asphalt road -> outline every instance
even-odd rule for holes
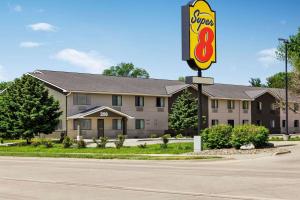
[[[239,199],[245,200],[278,199],[300,199],[300,149],[298,148],[291,154],[251,159],[219,161],[143,161],[109,160],[65,159],[37,158],[22,158],[0,157],[0,199],[20,199],[24,200],[31,199],[98,199],[109,200],[113,199],[132,200],[138,199],[155,200],[165,199],[206,200]]]

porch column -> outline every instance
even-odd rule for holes
[[[122,118],[123,130],[123,135],[127,135],[127,118],[125,117]]]

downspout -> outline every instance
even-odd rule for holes
[[[66,127],[66,137],[68,134],[68,122],[67,118],[68,112],[68,100],[67,102],[68,98],[68,97],[71,93],[70,91],[68,94],[67,92],[66,99],[66,107],[65,111],[66,109],[65,113],[66,111],[66,117],[65,115],[66,119],[65,117]]]

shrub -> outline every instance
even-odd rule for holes
[[[3,144],[4,143],[4,139],[2,138],[0,138],[0,143]]]
[[[150,138],[157,138],[158,137],[157,134],[150,134]]]
[[[269,138],[269,141],[283,141],[283,138],[281,137],[273,137]]]
[[[233,129],[232,137],[231,139],[231,143],[235,148],[239,149],[241,146],[246,145],[251,143],[256,147],[254,148],[259,148],[267,145],[269,130],[266,128],[262,126],[248,125],[241,125],[234,128]]]
[[[107,143],[108,143],[108,137],[100,137],[100,141],[98,142],[95,138],[94,141],[96,144],[98,148],[105,148]]]
[[[166,134],[162,137],[171,138],[171,134]]]
[[[63,148],[70,148],[71,147],[73,143],[71,139],[69,138],[71,137],[65,136],[62,142],[63,146]]]
[[[145,149],[147,147],[147,143],[142,144],[138,145],[138,149],[139,148]]]
[[[83,139],[79,139],[81,140],[77,141],[77,148],[86,148],[86,143]]]
[[[162,136],[162,138],[163,144],[161,144],[161,148],[165,148],[163,149],[167,148],[168,143],[169,141],[170,135],[168,134],[166,134]]]
[[[228,125],[216,125],[206,129],[201,133],[203,144],[204,142],[204,146],[210,149],[214,149],[229,148],[231,147],[231,143],[230,142],[232,131],[232,127]]]
[[[31,140],[31,145],[35,147],[37,147],[41,145],[42,144],[41,139],[35,138]]]
[[[49,139],[42,139],[41,142],[41,144],[45,146],[47,148],[52,148],[53,146],[53,144],[51,140]]]
[[[183,135],[181,134],[177,134],[176,136],[176,140],[177,139],[183,138]]]
[[[115,145],[117,149],[121,149],[119,148],[123,147],[125,140],[125,136],[123,134],[119,134],[117,137],[116,142],[115,140]]]

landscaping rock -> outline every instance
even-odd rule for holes
[[[239,148],[242,150],[250,150],[255,149],[255,147],[251,142],[250,144],[244,145]]]

